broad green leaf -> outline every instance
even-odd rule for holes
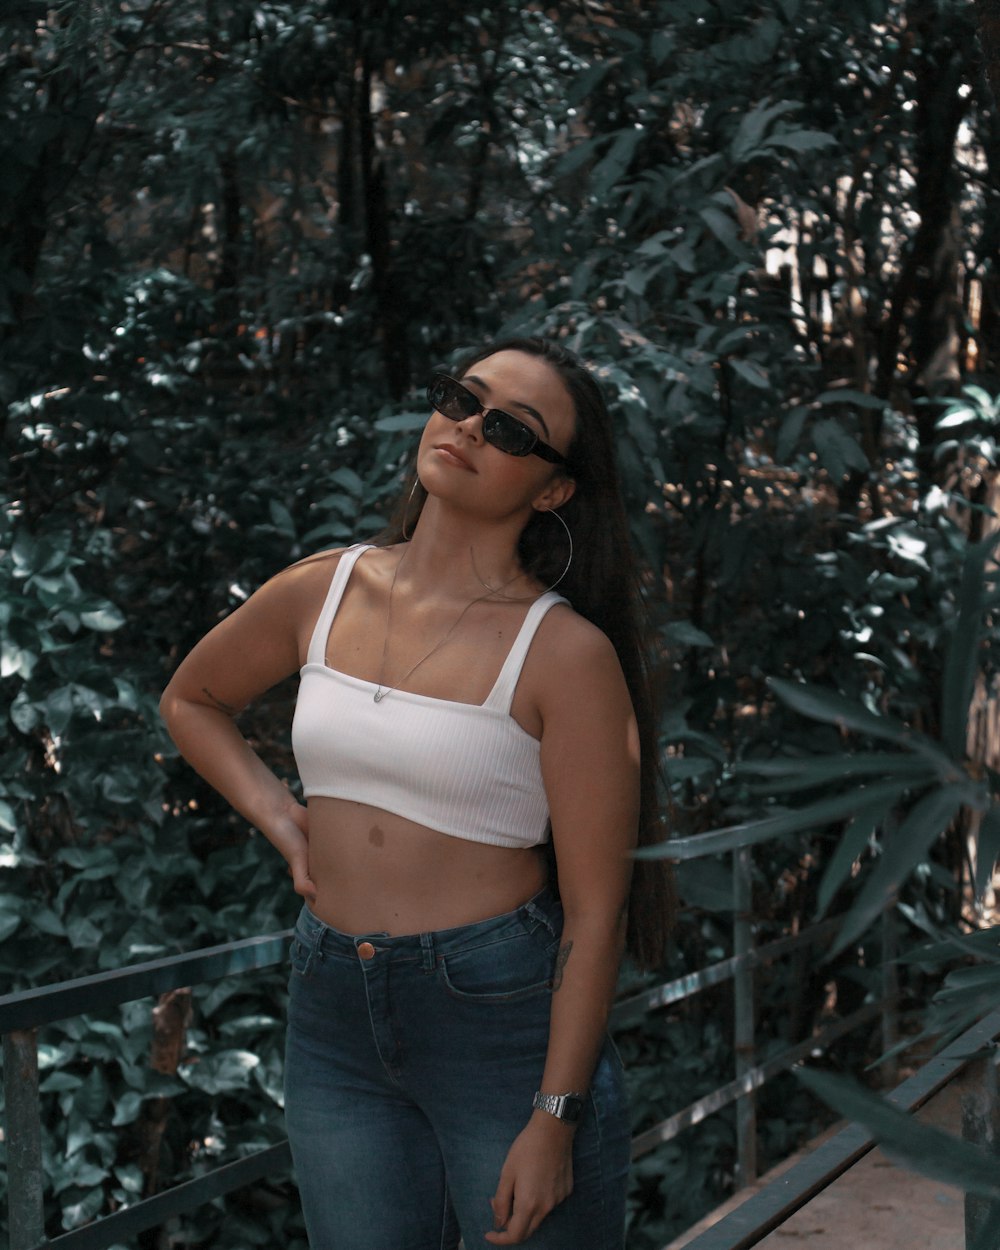
[[[615,59],[608,57],[591,64],[578,75],[571,84],[567,93],[567,98],[571,104],[579,104],[586,101],[607,75],[618,67],[618,63]]]
[[[109,604],[93,610],[80,612],[80,620],[86,628],[99,632],[111,632],[119,629],[125,622],[125,616],[117,607]]]
[[[940,430],[953,428],[980,419],[980,413],[975,409],[963,406],[950,411],[936,422],[935,428]]]
[[[143,1172],[137,1164],[133,1163],[115,1165],[114,1175],[125,1191],[132,1194],[141,1195],[145,1178]]]
[[[782,420],[775,448],[775,458],[778,464],[784,464],[793,450],[801,435],[805,421],[809,414],[809,408],[805,405],[799,405],[792,408]]]
[[[591,173],[592,193],[599,196],[605,195],[625,174],[639,145],[646,137],[646,129],[639,127],[631,127],[617,133],[608,151],[595,166]]]
[[[734,904],[732,877],[725,864],[714,858],[687,862],[677,865],[677,883],[678,895],[684,903],[713,912],[728,912],[733,910]]]
[[[711,647],[715,645],[712,639],[704,632],[687,620],[671,622],[663,631],[664,638],[668,645],[703,647]]]
[[[1000,806],[996,802],[984,813],[980,821],[977,842],[975,888],[977,897],[981,898],[992,879],[994,867],[1000,855]]]
[[[1000,931],[993,927],[968,934],[955,933],[949,935],[940,941],[935,941],[906,952],[900,956],[900,962],[909,963],[930,963],[948,961],[953,961],[958,957],[971,956],[979,960],[990,959],[1000,962]]]
[[[813,442],[822,464],[837,481],[852,469],[863,472],[871,468],[864,452],[853,436],[849,434],[837,420],[832,418],[825,418],[814,422],[812,429]]]
[[[767,136],[765,146],[786,148],[798,152],[813,151],[824,148],[837,145],[838,141],[835,136],[821,130],[801,130],[773,133]]]
[[[926,760],[913,754],[883,752],[850,754],[829,758],[807,757],[786,757],[763,761],[741,761],[734,770],[736,776],[761,776],[767,781],[754,787],[758,791],[766,788],[767,792],[790,793],[815,787],[833,780],[874,776],[917,779],[926,779],[928,767]],[[964,774],[950,764],[947,773],[942,779],[964,779]]]
[[[206,1093],[213,1094],[241,1089],[248,1085],[252,1071],[260,1061],[259,1056],[247,1050],[223,1050],[216,1054],[182,1065],[179,1073],[188,1084]]]
[[[288,507],[279,500],[271,499],[268,505],[270,519],[272,524],[282,535],[294,538],[296,531],[294,519]]]
[[[872,713],[862,705],[849,699],[838,693],[803,682],[794,682],[778,678],[768,678],[767,683],[787,706],[808,717],[877,738],[884,739],[918,752],[935,763],[943,775],[956,766],[931,740],[911,730],[900,722]]]
[[[711,231],[713,235],[731,251],[736,254],[741,254],[738,235],[738,224],[733,216],[709,204],[700,210],[699,215]]]
[[[391,432],[410,431],[421,429],[426,425],[429,415],[427,411],[412,411],[380,417],[374,423],[374,428],[381,432]]]
[[[758,149],[765,134],[770,126],[777,118],[799,110],[803,106],[798,101],[780,100],[773,105],[759,104],[751,108],[742,118],[731,146],[731,155],[734,162],[739,162],[754,154]]]
[[[72,1229],[90,1222],[100,1211],[104,1203],[104,1193],[102,1185],[89,1191],[82,1199],[64,1207],[62,1214],[62,1226],[66,1229]]]
[[[93,1121],[98,1119],[108,1100],[108,1085],[102,1067],[94,1067],[74,1095],[73,1102],[74,1109],[79,1116],[89,1121]]]
[[[5,640],[0,646],[0,678],[7,678],[19,673],[25,680],[29,679],[39,658],[37,653]]]
[[[877,1140],[885,1152],[895,1160],[925,1176],[960,1187],[967,1192],[1000,1198],[1000,1178],[995,1155],[931,1125],[925,1124],[847,1078],[816,1070],[795,1068],[795,1074],[809,1090],[844,1117],[865,1127]]]
[[[883,801],[891,802],[899,799],[907,789],[905,783],[895,782],[860,787],[850,794],[833,796],[799,809],[785,809],[778,815],[723,828],[685,838],[670,840],[638,849],[633,853],[639,858],[666,858],[681,861],[731,850],[790,834],[817,831],[833,822],[850,816],[861,807]]]
[[[850,388],[839,388],[822,392],[817,398],[817,402],[824,405],[848,404],[878,411],[885,409],[888,401],[876,396]]]
[[[955,969],[948,974],[939,997],[944,998],[953,993],[964,993],[970,990],[980,991],[984,989],[993,990],[1000,988],[1000,968],[994,963]]]
[[[914,804],[898,827],[883,835],[881,859],[869,876],[843,922],[830,951],[831,956],[837,954],[866,931],[890,902],[901,884],[925,858],[931,845],[946,829],[961,807],[963,800],[962,786],[948,785],[925,794]]]
[[[829,859],[818,890],[817,919],[824,915],[840,887],[847,878],[855,861],[863,852],[874,832],[882,827],[894,804],[893,799],[884,799],[880,802],[870,804],[856,812],[842,834],[835,850]]]
[[[769,390],[771,386],[771,380],[767,369],[755,362],[738,358],[728,357],[728,364],[736,374],[753,387],[763,390]]]
[[[141,1109],[142,1097],[139,1092],[132,1090],[127,1090],[115,1101],[115,1108],[112,1122],[114,1126],[120,1126],[132,1123],[137,1119]]]

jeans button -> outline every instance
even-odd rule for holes
[[[357,952],[360,958],[367,961],[374,957],[375,953],[375,948],[371,942],[363,941],[357,945]]]

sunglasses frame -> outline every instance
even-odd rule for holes
[[[478,414],[482,414],[482,430],[484,440],[505,454],[521,457],[533,454],[551,463],[562,465],[566,463],[566,458],[543,440],[524,422],[503,409],[487,408],[475,394],[459,380],[439,371],[434,374],[427,390],[427,399],[433,409],[446,418],[456,422]],[[457,388],[462,395],[468,397],[468,410],[457,416],[442,410],[434,400],[433,396],[436,386],[441,382],[446,382]],[[512,450],[495,441],[499,423],[512,422],[531,437],[532,441],[523,451]]]

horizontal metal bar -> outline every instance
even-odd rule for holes
[[[836,1179],[875,1145],[874,1138],[862,1127],[852,1124],[821,1145],[770,1184],[748,1198],[742,1205],[687,1244],[684,1250],[749,1250]],[[938,1055],[927,1061],[914,1076],[907,1079],[889,1095],[889,1101],[905,1111],[913,1111],[922,1106],[951,1080],[975,1054],[1000,1034],[1000,1009],[991,1013],[955,1040]]]
[[[735,1080],[715,1090],[649,1129],[635,1136],[632,1141],[632,1155],[633,1159],[670,1140],[686,1128],[700,1121],[749,1092],[758,1088],[780,1072],[786,1070],[815,1050],[824,1046],[879,1015],[882,1003],[870,1003],[831,1025],[822,1031],[787,1049],[765,1062],[750,1069]]]
[[[148,1229],[158,1226],[173,1216],[184,1214],[213,1199],[246,1186],[256,1180],[286,1171],[290,1168],[291,1158],[288,1142],[284,1141],[174,1187],[134,1205],[38,1245],[35,1250],[101,1250],[111,1245],[128,1241]]]
[[[172,989],[213,980],[232,974],[262,968],[283,962],[292,929],[277,933],[231,942],[6,995],[0,997],[0,1034],[33,1028],[55,1021],[116,1006],[139,998],[158,995]]]
[[[763,966],[794,949],[822,940],[835,932],[841,918],[834,917],[800,931],[765,944],[745,955],[731,957],[673,980],[645,990],[614,1005],[610,1019],[612,1028],[620,1028],[637,1022],[650,1011],[691,996],[703,989],[730,979],[741,968]]]
[[[31,1028],[174,989],[280,963],[285,957],[285,943],[291,938],[291,929],[145,962],[88,976],[0,996],[0,1034]],[[617,1003],[612,1014],[612,1024],[619,1026],[623,1017],[657,1008],[729,978],[741,963],[734,957]],[[756,967],[800,945],[821,939],[837,927],[835,918],[759,947],[750,957]]]

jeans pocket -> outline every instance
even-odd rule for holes
[[[308,944],[296,933],[293,937],[290,944],[289,957],[292,973],[306,979],[309,975],[314,953],[312,946]]]
[[[456,999],[488,1003],[505,1003],[551,992],[553,959],[537,942],[525,935],[520,937],[453,953],[441,959],[439,967],[445,985],[449,994]]]

